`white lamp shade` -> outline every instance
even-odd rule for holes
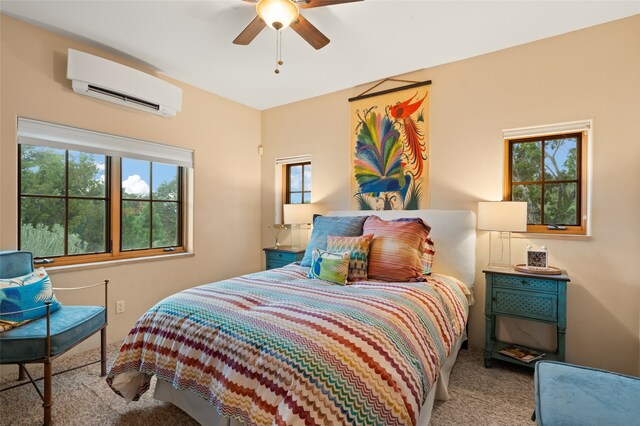
[[[313,205],[308,203],[306,204],[284,204],[284,224],[303,224],[312,223],[313,213]]]
[[[503,201],[499,202],[478,202],[478,229],[485,230],[507,232],[527,232],[527,202],[522,202]]]
[[[298,18],[299,14],[298,6],[290,0],[260,0],[256,6],[257,13],[268,26],[274,29],[278,30],[287,28],[290,24]]]

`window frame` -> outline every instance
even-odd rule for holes
[[[183,209],[184,205],[184,186],[183,181],[185,172],[184,167],[176,165],[177,169],[177,183],[178,187],[177,200],[154,200],[153,195],[153,163],[165,164],[156,161],[144,160],[149,162],[149,186],[150,190],[149,199],[131,199],[124,198],[124,192],[122,189],[122,182],[123,178],[122,171],[122,162],[125,157],[119,157],[119,216],[118,245],[120,253],[130,253],[135,252],[140,254],[144,253],[155,254],[160,249],[163,253],[170,252],[177,252],[179,247],[183,249],[184,233],[183,219],[184,213]],[[123,218],[122,209],[123,201],[129,201],[146,202],[150,204],[149,239],[149,248],[135,249],[122,249],[122,222]],[[153,206],[154,202],[171,202],[177,204],[178,219],[177,228],[178,229],[177,242],[176,246],[171,246],[153,247]]]
[[[178,191],[179,195],[178,220],[178,246],[121,251],[121,200],[122,196],[121,179],[114,179],[121,176],[121,156],[114,156],[105,154],[106,209],[106,222],[105,226],[106,252],[102,253],[80,254],[66,255],[68,234],[68,207],[65,215],[65,255],[61,256],[34,257],[34,264],[39,266],[46,265],[50,267],[64,266],[157,256],[168,255],[187,252],[188,236],[188,228],[187,219],[189,215],[187,209],[189,204],[185,198],[189,191],[189,180],[188,169],[183,166],[178,166]],[[17,191],[18,213],[18,231],[17,238],[18,249],[21,249],[21,208],[22,190],[21,186],[22,156],[22,144],[18,143],[18,180]],[[65,150],[65,188],[68,188],[68,151],[88,152],[79,147],[74,149],[60,148]],[[66,198],[65,204],[68,206],[68,198],[79,198],[104,199],[95,197],[69,197],[67,192],[67,196],[53,196],[53,198]],[[52,198],[45,195],[43,198]]]
[[[105,197],[69,196],[69,151],[82,152],[87,152],[83,151],[58,148],[57,149],[64,150],[65,164],[64,169],[65,177],[64,175],[65,195],[31,195],[22,193],[22,156],[23,144],[18,144],[18,169],[17,192],[18,216],[18,249],[21,249],[22,217],[22,197],[32,198],[63,199],[65,207],[64,236],[64,253],[62,256],[34,257],[34,264],[50,263],[46,260],[51,258],[60,259],[74,259],[70,262],[83,262],[87,259],[100,259],[111,254],[111,243],[110,239],[111,231],[111,194],[110,190],[111,182],[111,157],[105,154]],[[94,200],[100,200],[105,201],[105,251],[85,254],[68,254],[69,209],[69,199]],[[31,146],[44,147],[40,145],[29,145]]]
[[[503,200],[512,201],[512,186],[514,182],[512,178],[512,147],[514,143],[531,142],[539,141],[543,142],[541,164],[541,180],[532,183],[540,183],[542,187],[541,214],[544,222],[544,194],[545,172],[544,163],[545,159],[544,152],[544,141],[558,139],[564,137],[578,137],[576,167],[577,174],[576,179],[555,181],[559,183],[566,182],[577,182],[577,219],[578,225],[566,225],[566,229],[549,229],[547,224],[527,224],[527,233],[548,234],[586,235],[588,222],[587,198],[588,190],[588,176],[587,172],[588,160],[589,132],[585,130],[568,131],[548,133],[536,136],[534,134],[504,138],[504,162],[503,185]]]
[[[305,193],[309,193],[310,198],[312,194],[312,190],[306,191],[304,189],[304,167],[307,166],[311,167],[311,161],[307,161],[303,162],[292,163],[286,164],[285,171],[285,204],[307,204],[312,202],[306,203],[304,201],[304,197]],[[291,196],[292,192],[290,186],[291,168],[297,166],[302,166],[301,179],[301,191],[293,191],[294,194],[301,194],[302,203],[291,203]]]

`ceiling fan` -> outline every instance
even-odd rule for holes
[[[362,0],[242,0],[251,3],[256,3],[257,16],[236,38],[232,43],[240,45],[247,45],[252,42],[257,35],[267,26],[279,32],[289,26],[315,49],[320,49],[327,45],[330,41],[326,36],[301,15],[299,9],[305,9],[328,6],[345,3],[357,2]]]

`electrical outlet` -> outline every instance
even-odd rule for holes
[[[116,302],[116,314],[119,314],[124,312],[125,310],[125,301],[123,300],[121,300]]]

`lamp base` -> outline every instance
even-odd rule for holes
[[[489,267],[498,268],[510,269],[512,265],[511,264],[511,232],[500,232],[490,231],[489,236]]]

